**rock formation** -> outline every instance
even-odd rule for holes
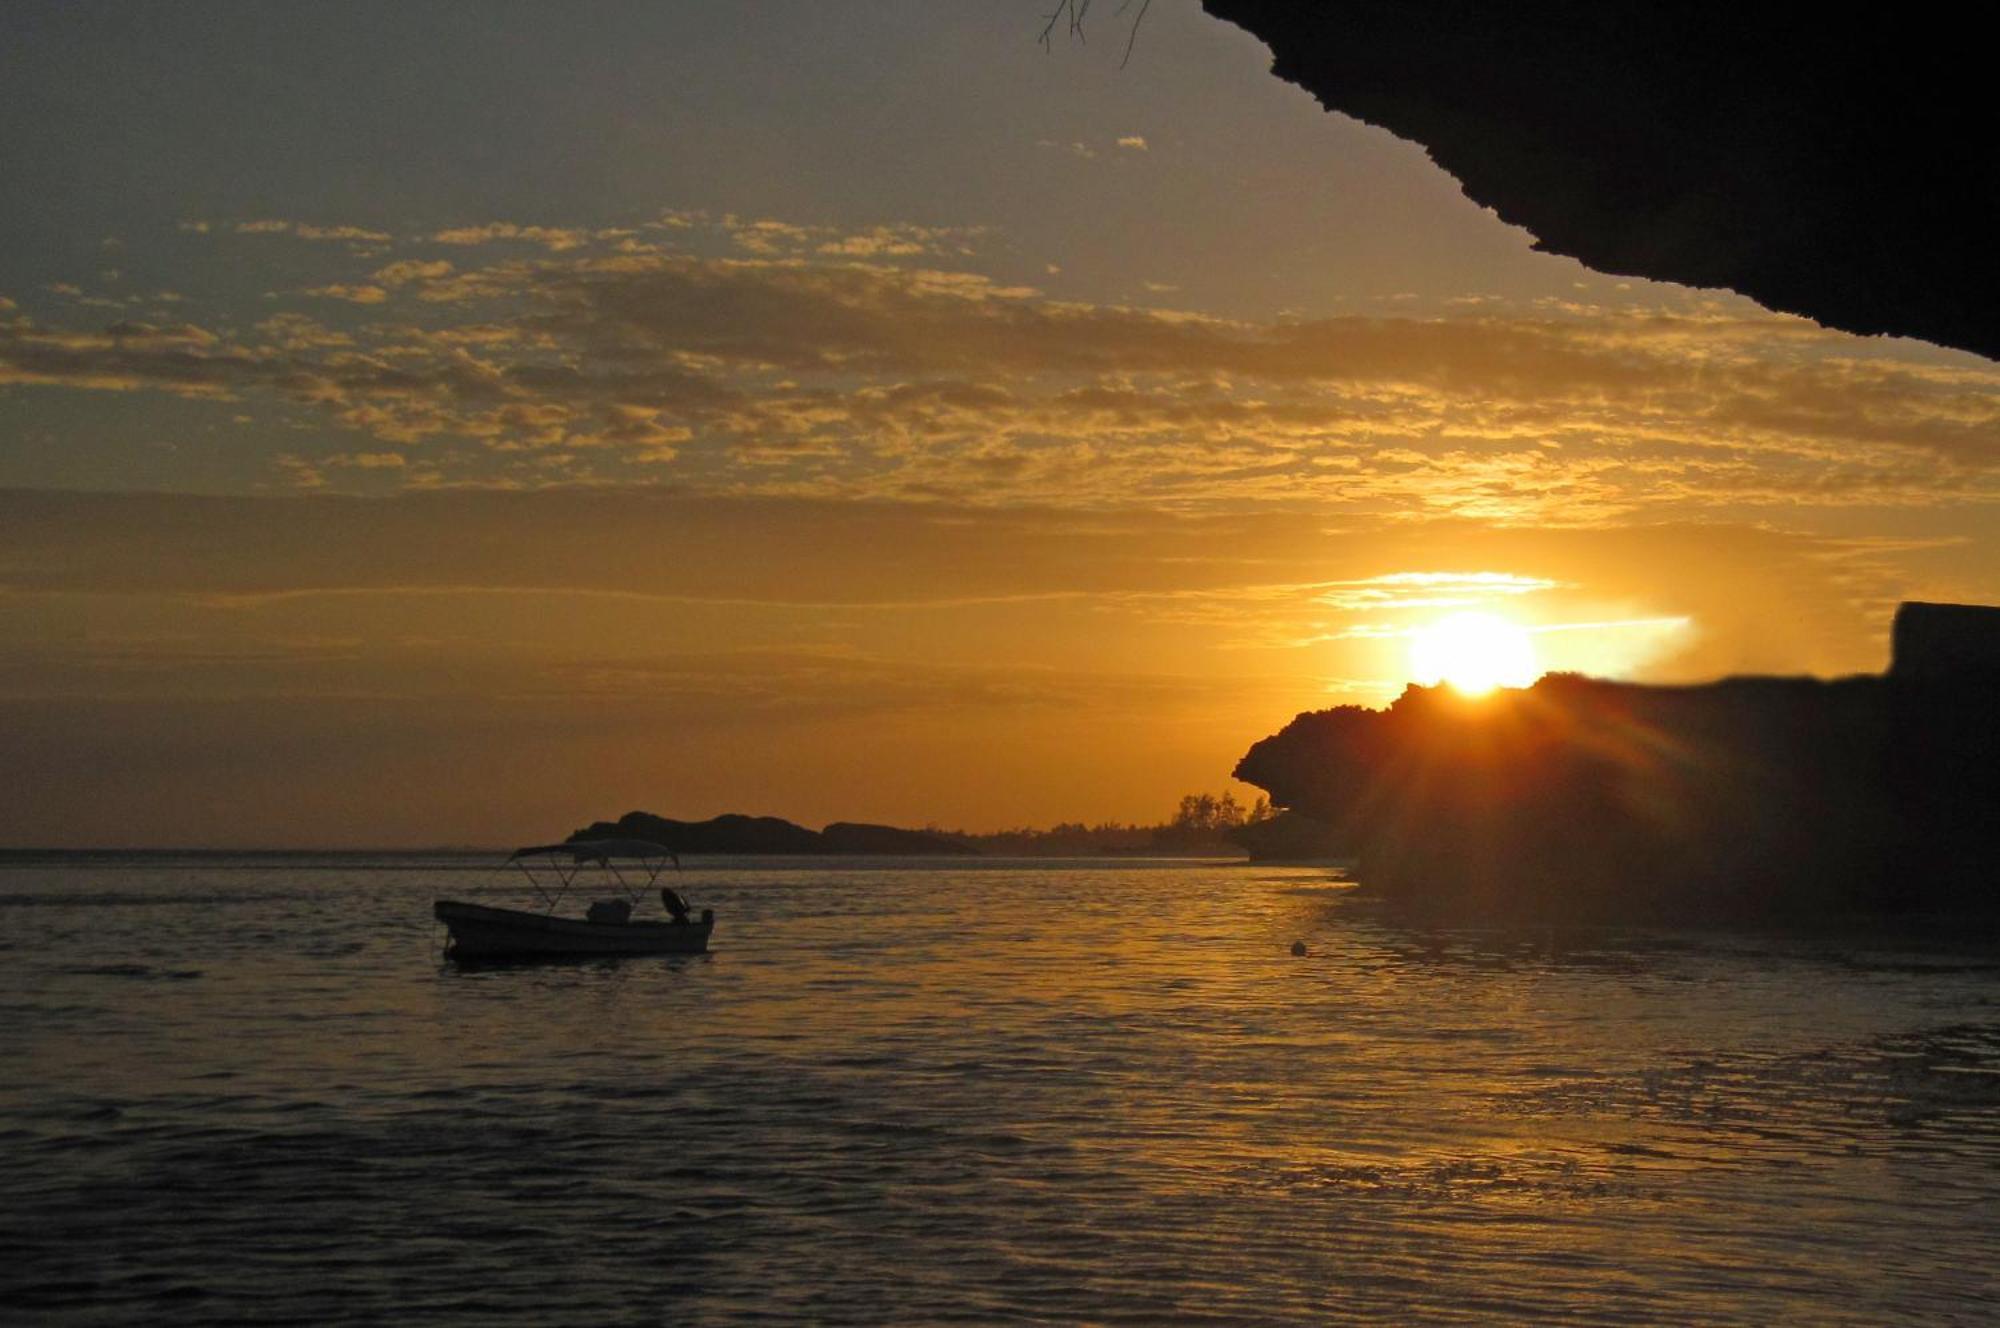
[[[2000,612],[1906,604],[1896,634],[1923,641],[1887,675],[1840,679],[1736,678],[1699,686],[1659,687],[1552,674],[1531,687],[1469,700],[1446,688],[1411,687],[1385,712],[1349,707],[1305,714],[1249,750],[1234,772],[1283,806],[1330,825],[1342,846],[1359,857],[1361,881],[1399,899],[1460,912],[1549,919],[1734,919],[1921,912],[2000,913],[1994,866],[2000,838],[2000,688],[1987,668],[1958,669],[1955,660],[1991,661],[2000,649]]]
[[[1207,12],[1243,27],[1272,48],[1275,72],[1335,109],[1422,144],[1475,200],[1533,233],[1541,248],[1574,257],[1599,271],[1738,291],[1768,306],[1853,332],[1900,334],[2000,357],[2000,267],[1990,256],[2000,177],[1991,165],[1995,118],[1987,47],[1941,8],[1884,14],[1782,5],[1471,5],[1432,0],[1357,0],[1309,5],[1290,0],[1202,0]]]

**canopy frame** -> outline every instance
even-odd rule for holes
[[[519,867],[545,906],[545,915],[551,915],[589,864],[594,863],[608,872],[630,904],[636,907],[644,894],[657,886],[658,880],[670,861],[676,873],[681,869],[678,855],[665,845],[635,839],[569,841],[561,844],[529,846],[515,850],[507,861]],[[635,876],[643,872],[645,880],[635,885],[616,865],[620,860],[636,865]],[[554,884],[545,882],[530,864],[537,859]]]

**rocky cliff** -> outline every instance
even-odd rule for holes
[[[1235,776],[1268,791],[1273,802],[1332,826],[1339,841],[1360,857],[1360,879],[1398,898],[1463,911],[1555,918],[1749,918],[1922,912],[1999,913],[2000,691],[1988,675],[1940,673],[1840,679],[1738,678],[1692,687],[1645,686],[1556,674],[1526,689],[1467,700],[1446,688],[1412,687],[1385,712],[1348,707],[1305,714],[1246,753]]]
[[[1272,48],[1275,72],[1335,109],[1422,144],[1475,200],[1536,235],[1539,246],[1607,272],[1730,290],[1844,330],[1910,336],[2000,357],[2000,268],[1989,257],[2000,179],[1990,162],[1996,120],[1986,44],[1970,39],[1960,12],[1924,6],[1891,14],[1786,5],[1461,4],[1438,0],[1347,0],[1333,5],[1292,0],[1202,0],[1207,12],[1245,28]]]

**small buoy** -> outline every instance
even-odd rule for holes
[[[1301,957],[1306,956],[1308,952],[1308,948],[1305,942],[1302,940],[1295,940],[1291,947],[1291,954],[1296,957]]]

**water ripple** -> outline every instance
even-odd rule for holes
[[[682,890],[721,918],[712,956],[469,972],[438,965],[428,901],[488,889],[463,866],[366,862],[128,863],[14,868],[0,988],[0,1301],[37,1322],[382,1321],[1108,1323],[1984,1321],[2000,1313],[1988,1271],[2000,1254],[2000,961],[1974,944],[1923,935],[1801,939],[1661,933],[1458,932],[1408,926],[1324,873],[1272,869],[853,864],[687,872]]]

